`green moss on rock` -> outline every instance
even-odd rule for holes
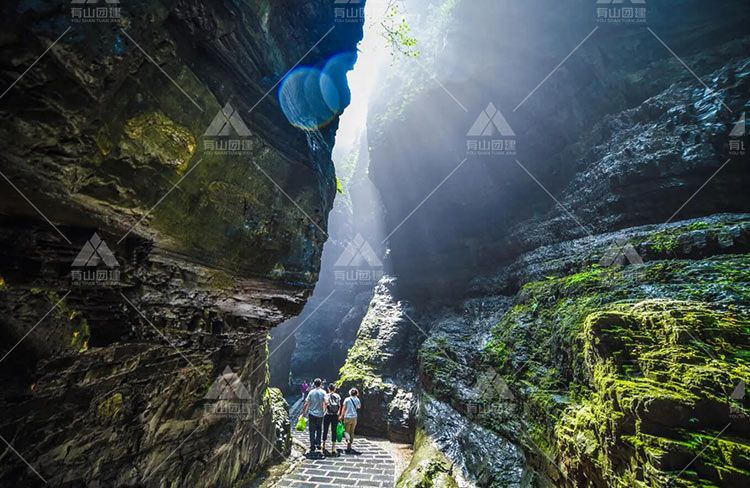
[[[380,363],[377,341],[371,338],[365,337],[358,337],[348,354],[345,363],[341,368],[339,374],[339,384],[347,388],[355,387],[361,390],[369,388],[379,388],[384,385],[384,381],[375,371],[375,365]]]
[[[396,488],[458,488],[458,484],[453,475],[453,465],[433,443],[423,430],[418,429],[416,433],[413,456],[410,463],[396,484]]]
[[[117,392],[103,400],[98,404],[97,413],[98,418],[103,421],[109,421],[118,417],[121,415],[123,406],[123,396],[121,393]]]
[[[87,320],[81,316],[79,312],[75,311],[70,313],[68,317],[72,326],[72,336],[70,346],[79,352],[85,352],[89,348],[90,328]]]
[[[723,486],[750,483],[750,440],[743,429],[748,417],[732,421],[732,409],[728,397],[736,383],[750,377],[750,310],[750,260],[747,255],[726,255],[698,261],[658,261],[639,266],[636,280],[626,267],[592,268],[574,275],[527,284],[519,293],[517,303],[493,330],[492,348],[507,352],[507,360],[500,366],[486,350],[483,361],[503,374],[520,400],[522,411],[538,444],[546,446],[545,453],[558,460],[569,481],[593,480],[606,486],[663,486],[670,482],[677,486]],[[727,426],[721,437],[724,443],[709,448],[707,443]]]
[[[197,145],[195,138],[189,130],[173,121],[161,112],[153,112],[137,116],[130,119],[126,122],[124,130],[129,139],[123,141],[123,148],[127,151],[138,151],[157,159],[163,164],[177,168],[184,172],[187,168],[187,164],[195,152]],[[100,144],[103,151],[106,149]]]
[[[287,456],[291,449],[292,440],[291,439],[291,429],[288,411],[288,405],[280,389],[274,388],[267,388],[264,393],[263,398],[263,404],[270,408],[272,419],[275,429],[275,449],[276,453],[282,453]]]
[[[730,219],[717,219],[709,221],[698,220],[682,225],[661,229],[649,235],[634,241],[634,245],[644,250],[649,254],[653,253],[663,256],[674,256],[683,245],[689,247],[696,242],[716,241],[725,243],[731,242],[742,233],[747,231],[747,223]]]
[[[455,358],[447,338],[443,336],[431,336],[421,347],[418,354],[419,369],[430,391],[443,397],[449,397],[453,392],[455,388],[455,383],[460,367]]]
[[[493,338],[486,345],[483,352],[483,361],[498,369],[502,369],[504,366],[507,359],[507,352],[506,345],[503,341]]]

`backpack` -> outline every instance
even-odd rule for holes
[[[328,401],[328,414],[333,415],[338,415],[340,406],[339,404],[340,398],[337,394],[330,394]]]

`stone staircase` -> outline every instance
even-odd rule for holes
[[[363,437],[355,437],[354,449],[358,454],[347,454],[341,451],[339,457],[304,458],[293,471],[282,477],[276,485],[276,488],[331,488],[354,487],[386,487],[391,488],[395,486],[396,465],[393,456],[387,451],[378,445],[377,441]],[[293,430],[293,436],[296,441],[309,449],[309,434],[307,430],[302,432]],[[290,407],[290,419],[295,426],[302,408],[301,400]],[[330,450],[330,438],[328,447]]]

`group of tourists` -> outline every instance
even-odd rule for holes
[[[306,379],[300,386],[300,390],[302,395],[303,402],[305,400],[308,393],[309,393],[313,386],[312,386],[314,382],[312,379],[308,382]],[[322,387],[324,390],[326,389],[327,381],[326,379],[322,379]]]
[[[349,396],[342,401],[341,396],[336,392],[337,388],[334,384],[329,384],[327,390],[322,387],[322,379],[316,378],[313,382],[313,387],[307,393],[301,416],[307,416],[310,442],[310,454],[315,454],[319,451],[324,455],[329,454],[334,456],[338,455],[336,448],[338,424],[342,422],[344,430],[343,439],[347,442],[346,453],[356,453],[352,448],[358,415],[361,405],[357,389],[353,388],[349,391]],[[326,444],[330,428],[331,436],[331,449],[330,454],[326,449]]]

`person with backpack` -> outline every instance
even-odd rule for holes
[[[361,402],[358,396],[358,391],[356,388],[352,388],[349,392],[349,396],[343,403],[339,415],[339,419],[343,421],[347,438],[347,453],[352,453],[352,445],[354,438],[354,433],[357,423],[358,411],[361,407]]]
[[[336,387],[333,383],[328,386],[328,392],[325,397],[325,414],[323,424],[322,451],[326,453],[326,444],[329,428],[331,433],[332,443],[332,447],[331,454],[335,456],[337,455],[336,447],[337,433],[336,433],[341,405],[341,398],[336,392]]]
[[[317,378],[313,381],[314,388],[307,394],[307,398],[303,406],[302,416],[308,415],[308,424],[310,440],[310,454],[314,454],[321,446],[321,438],[323,422],[323,418],[325,413],[324,405],[326,393],[321,387],[321,379]]]

